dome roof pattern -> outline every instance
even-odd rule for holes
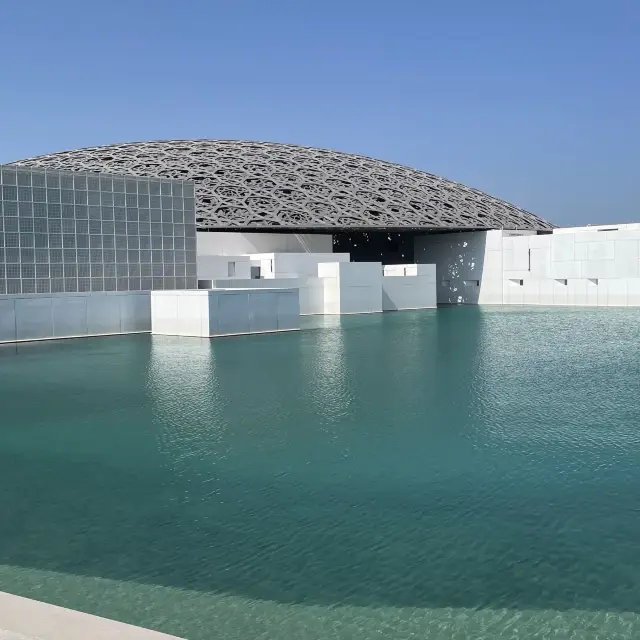
[[[279,143],[214,140],[170,140],[120,144],[62,152],[18,161],[14,165],[73,171],[103,172],[153,178],[174,178],[194,181],[196,185],[196,214],[199,229],[265,229],[318,230],[345,229],[359,230],[500,229],[544,230],[554,226],[533,214],[479,191],[437,176],[407,167],[362,156],[326,150]]]

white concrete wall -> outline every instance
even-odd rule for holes
[[[449,302],[489,304],[585,306],[627,306],[640,307],[640,225],[611,225],[609,226],[554,230],[553,234],[537,235],[519,235],[498,231],[424,236],[416,239],[416,257],[421,261],[434,261],[437,266],[438,302]]]
[[[300,277],[298,278],[256,279],[223,279],[204,281],[199,281],[199,288],[204,289],[249,288],[282,288],[286,289],[293,288],[299,288],[299,295],[300,315],[311,315],[324,313],[324,284],[316,277],[310,278]]]
[[[333,239],[331,234],[260,233],[230,232],[199,232],[197,234],[197,249],[198,255],[247,255],[257,253],[286,252],[304,252],[333,253]]]
[[[81,292],[77,293],[29,294],[0,295],[0,342],[9,342],[144,332],[151,331],[150,300],[150,292]]]
[[[317,277],[318,273],[318,265],[327,262],[350,262],[350,255],[346,253],[264,253],[264,254],[250,254],[251,263],[260,264],[261,271],[260,276],[267,279],[278,278]]]
[[[373,313],[382,312],[382,265],[378,262],[357,263],[339,262],[332,263],[322,263],[318,265],[318,277],[324,280],[324,313],[329,315],[340,314]]]
[[[209,337],[294,330],[300,329],[299,297],[297,289],[238,289],[195,290],[187,291],[155,291],[151,293],[151,314],[152,334]]]
[[[383,311],[387,311],[407,309],[436,308],[437,304],[436,281],[436,266],[425,264],[410,264],[408,265],[390,265],[384,267],[382,282],[382,305]]]
[[[204,255],[197,255],[197,270],[198,280],[212,280],[226,278],[234,278],[251,279],[251,261],[249,256],[226,256]]]

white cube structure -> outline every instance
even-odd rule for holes
[[[318,275],[322,282],[322,287],[324,294],[324,314],[349,314],[382,312],[382,265],[378,262],[355,263],[345,262],[334,262],[318,264]]]
[[[347,253],[267,253],[265,254],[253,254],[249,256],[252,262],[260,265],[261,278],[272,279],[303,277],[316,277],[318,273],[318,265],[324,263],[349,262],[351,256]]]
[[[226,256],[204,255],[197,255],[197,272],[198,280],[213,280],[225,278],[232,278],[251,279],[251,262],[249,256]]]
[[[299,298],[297,288],[288,289],[226,289],[171,291],[156,291],[151,293],[151,328],[153,334],[210,337],[297,330],[300,328]]]
[[[436,266],[432,264],[410,264],[406,265],[388,265],[384,267],[382,282],[382,305],[383,311],[388,311],[431,308],[437,308],[436,275]]]

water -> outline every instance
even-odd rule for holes
[[[640,636],[640,404],[639,400],[640,316],[635,310],[483,309],[470,307],[310,321],[327,325],[298,333],[213,340],[129,336],[0,349],[0,589],[194,639],[204,639],[539,638],[634,638]]]

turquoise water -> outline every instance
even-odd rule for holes
[[[631,638],[640,637],[640,314],[635,310],[493,309],[466,307],[335,319],[298,333],[213,340],[131,336],[12,347],[0,349],[0,589],[194,639],[543,638]]]

